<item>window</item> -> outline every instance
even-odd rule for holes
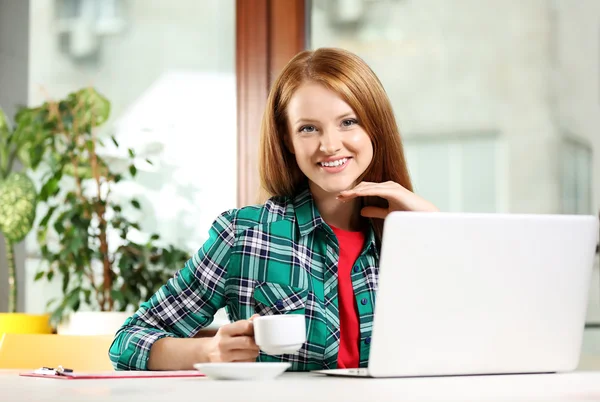
[[[570,136],[567,136],[562,139],[560,152],[561,164],[561,188],[562,212],[568,214],[592,214],[591,197],[591,192],[592,180],[591,176],[592,166],[592,151],[589,145]]]
[[[105,157],[113,164],[123,164],[128,147],[132,147],[140,158],[136,180],[121,182],[113,195],[136,196],[143,208],[142,228],[144,233],[159,232],[164,241],[195,253],[206,239],[212,221],[224,210],[236,207],[237,173],[235,159],[237,140],[236,119],[235,0],[179,0],[168,2],[161,0],[124,1],[84,0],[32,1],[29,21],[30,47],[29,70],[29,103],[37,106],[49,97],[58,98],[91,84],[111,101],[111,116],[100,135],[114,134],[121,145],[120,152],[108,149]],[[26,246],[27,308],[29,312],[44,312],[46,300],[60,293],[60,282],[50,286],[32,281],[38,266],[36,240],[33,231]],[[143,163],[145,157],[153,162],[152,166]]]
[[[505,194],[502,186],[502,149],[499,145],[498,135],[490,134],[450,136],[420,136],[406,137],[404,141],[407,160],[415,189],[418,194],[431,201],[443,211],[456,212],[497,212],[504,209]]]

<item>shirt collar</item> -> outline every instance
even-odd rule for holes
[[[371,220],[369,220],[369,229],[367,232],[365,240],[365,249],[371,249],[374,254],[377,260],[378,258],[379,260],[379,251],[377,245],[377,241],[374,229]]]
[[[311,193],[309,189],[305,188],[294,197],[293,202],[296,218],[299,230],[302,237],[311,233],[316,227],[319,227],[324,223],[316,207]]]
[[[309,188],[305,188],[294,197],[292,202],[294,207],[295,213],[300,235],[303,237],[309,234],[318,227],[322,227],[324,223],[317,209],[313,198]],[[371,223],[365,237],[365,250],[371,249],[377,258],[379,257],[375,232]]]

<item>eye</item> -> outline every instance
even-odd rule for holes
[[[306,126],[302,126],[299,130],[299,132],[304,133],[311,133],[316,131],[316,129],[314,126],[310,125],[304,125]]]
[[[350,127],[356,124],[358,124],[358,122],[356,119],[352,118],[350,119],[346,119],[342,121],[342,126],[345,127]]]

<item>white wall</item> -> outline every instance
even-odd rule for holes
[[[30,19],[31,36],[29,91],[31,105],[43,102],[48,96],[59,97],[84,86],[93,85],[113,102],[112,117],[104,132],[113,133],[124,147],[132,147],[155,162],[153,167],[140,163],[140,172],[135,184],[120,185],[118,195],[137,195],[144,207],[141,226],[148,231],[157,231],[166,240],[194,252],[202,245],[212,222],[221,211],[236,207],[236,136],[235,41],[235,5],[233,0],[179,0],[166,2],[162,0],[130,0],[122,3],[127,5],[123,30],[99,37],[85,36],[85,29],[75,43],[98,43],[98,53],[81,60],[71,57],[76,49],[65,52],[60,39],[53,0],[32,0]],[[33,283],[32,278],[38,266],[35,240],[32,236],[28,244],[28,289],[27,310],[42,311],[48,297],[60,294],[58,283],[50,287],[44,283]],[[118,154],[111,151],[113,164],[123,163]]]
[[[600,3],[596,0],[580,0],[575,8],[572,1],[564,0],[555,0],[556,24],[556,45],[554,51],[556,55],[556,68],[553,82],[556,95],[556,123],[561,131],[568,132],[583,140],[591,146],[594,152],[592,178],[593,182],[592,195],[596,213],[600,208],[600,62]]]
[[[312,48],[332,45],[345,47],[360,54],[380,77],[392,101],[402,134],[407,137],[426,135],[469,135],[481,133],[498,133],[506,150],[503,175],[507,180],[505,209],[511,212],[555,213],[560,209],[557,147],[558,135],[548,104],[550,26],[547,0],[519,0],[497,1],[459,0],[454,1],[428,0],[413,1],[381,0],[370,2],[354,1],[368,5],[364,10],[365,19],[358,29],[336,30],[328,21],[327,4],[333,4],[325,0],[314,0],[312,23]]]

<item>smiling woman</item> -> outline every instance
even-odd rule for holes
[[[376,235],[381,236],[383,218],[393,209],[436,210],[434,206],[412,193],[412,186],[397,125],[390,102],[380,81],[366,63],[357,56],[344,50],[323,48],[315,51],[304,51],[292,59],[275,82],[268,100],[263,120],[261,153],[260,160],[262,185],[269,195],[281,195],[292,196],[305,186],[309,187],[324,220],[334,226],[344,229],[359,229],[364,222],[361,217],[378,218],[372,222]],[[341,192],[350,190],[362,182],[360,199],[340,206],[340,199],[347,201],[355,198],[359,193]],[[386,186],[365,186],[369,183],[391,182]]]
[[[391,210],[434,211],[436,207],[412,192],[396,122],[383,88],[370,68],[357,55],[338,49],[321,49],[301,52],[288,63],[273,84],[263,117],[260,162],[262,184],[271,196],[264,204],[226,211],[214,222],[209,239],[183,269],[134,314],[117,333],[109,354],[117,369],[191,369],[195,363],[255,361],[290,362],[292,370],[310,370],[341,367],[365,367],[368,361],[379,268],[379,252],[383,219]],[[253,321],[256,314],[301,314],[306,321],[307,340],[297,353],[273,355],[267,350],[260,350],[255,342]],[[193,338],[200,330],[210,324],[216,311],[225,306],[233,323],[222,326],[213,338]]]

